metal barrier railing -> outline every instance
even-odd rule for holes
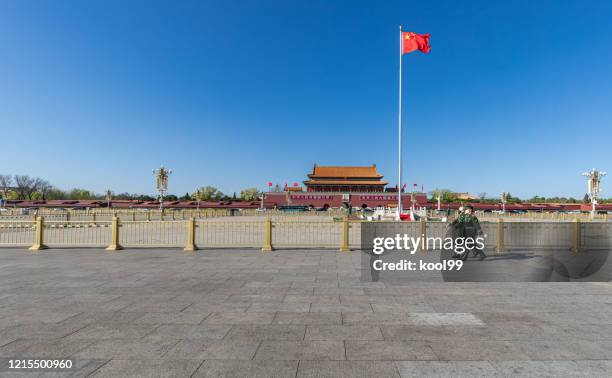
[[[111,222],[103,222],[97,221],[96,223],[80,221],[48,221],[45,219],[44,224],[44,245],[50,247],[96,246],[102,247],[110,244],[110,232]]]
[[[116,250],[125,247],[183,247],[187,250],[215,248],[232,248],[255,247],[266,251],[278,248],[337,248],[344,251],[361,248],[362,232],[367,239],[375,234],[378,224],[387,232],[395,232],[414,237],[420,236],[445,238],[448,223],[438,222],[397,222],[389,221],[369,222],[344,219],[338,220],[321,220],[314,218],[307,220],[240,219],[220,218],[195,220],[155,221],[124,221],[119,219],[88,221],[49,221],[39,216],[35,221],[0,221],[0,246],[23,246],[32,245],[30,249],[37,250],[49,247],[108,246],[107,250]],[[486,248],[500,252],[511,249],[571,249],[578,252],[584,249],[612,249],[612,223],[596,222],[508,222],[500,220],[494,222],[481,222]]]
[[[186,222],[182,221],[128,221],[119,223],[119,244],[124,247],[184,247],[186,243],[186,239],[187,231]]]
[[[33,244],[36,229],[33,221],[20,221],[0,221],[0,245],[5,246],[27,246]]]
[[[278,221],[272,223],[272,246],[282,248],[331,248],[338,247],[342,238],[342,222],[322,222],[318,221],[308,222],[296,222]]]
[[[571,222],[577,219],[584,221],[601,221],[606,222],[612,220],[609,214],[596,214],[593,216],[589,213],[573,213],[551,212],[537,212],[515,213],[486,213],[478,212],[479,219],[486,221],[493,221],[500,219],[511,221],[536,222],[548,221],[567,222]]]
[[[531,222],[527,223],[523,222],[505,222],[504,235],[504,244],[509,248],[565,248],[573,246],[573,231],[574,225],[570,222]]]
[[[162,217],[167,220],[186,220],[193,217],[197,219],[230,216],[263,216],[270,217],[278,216],[286,218],[299,217],[315,217],[319,216],[334,217],[341,217],[347,215],[347,210],[343,208],[331,208],[325,211],[318,211],[314,210],[294,212],[272,209],[261,210],[255,209],[202,208],[166,208],[161,211],[157,208],[99,208],[81,209],[59,208],[43,208],[34,209],[4,208],[0,214],[0,219],[32,220],[37,216],[42,216],[50,220],[52,216],[56,220],[89,220],[74,218],[79,216],[89,217],[93,215],[110,217],[116,216],[124,220],[160,220]],[[530,211],[519,213],[508,211],[504,213],[476,211],[481,220],[495,220],[499,219],[528,221],[537,220],[571,221],[578,219],[585,221],[593,220],[608,221],[612,220],[610,214],[605,213],[592,215],[588,212]],[[447,211],[443,209],[439,211],[429,209],[423,214],[432,217],[439,217],[446,216]],[[452,210],[451,215],[456,215],[456,211]],[[354,213],[359,214],[361,210],[355,210]]]
[[[612,225],[609,223],[581,223],[580,228],[580,234],[581,244],[584,249],[609,249],[612,244]]]
[[[263,222],[259,221],[239,221],[225,222],[224,221],[198,221],[195,226],[195,243],[200,248],[212,248],[216,247],[220,248],[235,247],[261,247],[263,244],[264,236],[263,232],[264,226]]]
[[[94,219],[105,220],[109,220],[114,216],[124,220],[186,220],[190,218],[213,218],[234,215],[243,215],[238,211],[233,211],[230,209],[165,209],[161,211],[158,209],[135,209],[100,208],[83,210],[79,209],[56,209],[41,208],[33,210],[13,209],[6,209],[0,213],[0,219],[5,220],[34,220],[36,217],[41,216],[48,220],[66,221],[77,220],[89,220]]]

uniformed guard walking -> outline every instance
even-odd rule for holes
[[[478,220],[474,214],[474,210],[473,206],[469,205],[464,207],[457,218],[452,222],[452,226],[455,228],[454,237],[471,238],[474,240],[478,237],[482,235],[482,230]],[[480,260],[484,260],[487,257],[483,250],[476,245],[471,250],[476,258],[478,255]],[[463,254],[456,254],[452,257],[460,258],[465,261],[469,254],[470,250],[466,250]]]

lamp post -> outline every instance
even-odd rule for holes
[[[112,191],[109,189],[107,189],[105,193],[105,198],[107,202],[107,208],[109,208],[110,210],[112,198]]]
[[[160,211],[163,210],[163,199],[164,195],[167,191],[168,187],[168,180],[169,176],[173,171],[162,166],[159,168],[152,171],[156,176],[156,187],[159,194],[160,204]]]
[[[260,210],[262,210],[264,209],[264,205],[265,191],[262,191],[263,192],[259,193],[260,195]],[[270,182],[268,186],[270,188],[272,183]]]
[[[588,195],[591,201],[592,208],[591,213],[591,217],[595,216],[597,201],[598,196],[601,190],[601,177],[605,176],[606,172],[597,171],[594,167],[591,171],[583,173],[582,175],[587,177]]]
[[[436,196],[437,202],[437,210],[440,211],[441,211],[441,199],[442,197],[440,193],[439,192]]]
[[[195,192],[195,197],[197,205],[197,209],[199,212],[201,198],[202,196],[200,189],[197,189]]]
[[[417,187],[417,184],[415,183],[414,182],[413,187],[411,194],[411,213],[415,212],[416,208],[416,202],[415,191]]]
[[[500,198],[502,205],[502,214],[505,214],[505,206],[507,202],[508,194],[507,192],[503,192],[500,194]]]

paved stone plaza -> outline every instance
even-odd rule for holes
[[[108,252],[97,249],[45,250],[35,254],[24,249],[0,249],[0,376],[16,376],[6,368],[9,358],[71,358],[76,366],[70,371],[56,372],[54,376],[256,376],[260,377],[425,376],[610,376],[612,372],[612,283],[457,283],[415,282],[402,286],[381,282],[360,282],[360,252],[343,253],[329,250],[282,250],[265,254],[257,250],[202,250],[191,254],[181,250],[147,249]],[[21,372],[38,376],[51,373]]]

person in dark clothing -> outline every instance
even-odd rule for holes
[[[452,226],[456,229],[456,233],[457,237],[477,239],[476,238],[482,235],[482,230],[478,220],[474,213],[474,208],[471,206],[466,206],[456,219],[452,222]],[[476,246],[471,249],[475,257],[478,256],[481,261],[487,257],[483,250]],[[453,257],[466,259],[470,251],[469,249],[460,255],[457,254]]]

